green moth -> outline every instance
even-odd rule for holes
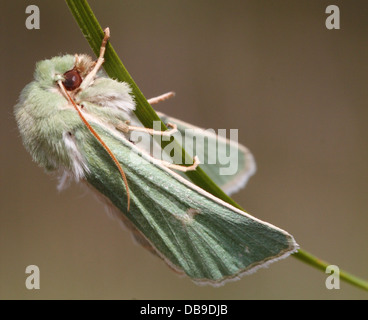
[[[293,237],[284,230],[262,221],[224,202],[193,184],[174,170],[183,168],[154,158],[142,147],[130,140],[130,133],[140,131],[147,135],[168,134],[141,127],[134,116],[135,102],[128,84],[108,78],[100,70],[109,32],[106,28],[100,56],[96,62],[86,55],[66,55],[38,62],[34,75],[34,80],[23,89],[19,102],[15,107],[15,115],[24,145],[36,163],[48,171],[60,171],[60,189],[70,180],[82,181],[98,194],[113,212],[116,217],[125,224],[139,243],[161,258],[175,271],[187,275],[197,283],[218,285],[281,259],[296,251],[298,247]],[[201,164],[202,168],[226,191],[230,193],[242,187],[255,170],[254,158],[246,148],[178,120],[161,115],[163,121],[170,122],[174,131],[185,133],[188,128],[195,128],[197,133],[206,135],[206,143],[214,140],[219,145],[236,152],[239,169],[236,174],[221,176],[217,174],[218,164]],[[185,170],[195,170],[197,163]],[[152,103],[161,99],[152,99]]]

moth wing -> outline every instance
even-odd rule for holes
[[[228,194],[232,194],[238,191],[245,186],[249,179],[256,171],[256,164],[253,156],[249,150],[244,146],[236,142],[215,134],[213,131],[203,129],[177,119],[168,116],[158,112],[158,114],[164,123],[171,123],[176,125],[179,132],[180,138],[176,140],[185,142],[184,148],[193,156],[201,154],[203,159],[199,158],[201,162],[200,166],[212,180]],[[237,168],[234,173],[228,174],[222,174],[221,171],[230,164],[224,163],[224,159]],[[190,147],[187,146],[189,142]],[[181,175],[186,178],[184,174]]]
[[[97,123],[90,123],[113,152],[123,168],[128,180],[131,203],[129,212],[127,212],[127,195],[119,173],[109,156],[84,127],[80,127],[75,134],[76,145],[83,156],[90,171],[86,176],[87,181],[98,191],[111,200],[112,204],[119,209],[118,213],[123,221],[127,217],[131,224],[139,231],[151,248],[174,269],[187,275],[198,283],[223,284],[226,280],[237,278],[241,275],[255,270],[272,262],[286,257],[298,247],[291,235],[275,226],[257,219],[211,195],[165,167],[118,133]]]

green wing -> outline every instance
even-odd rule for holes
[[[181,137],[186,137],[183,140],[185,144],[194,142],[195,147],[191,148],[186,145],[183,147],[193,156],[198,155],[197,150],[201,150],[204,159],[199,158],[201,162],[200,166],[214,182],[228,194],[233,194],[245,186],[248,180],[256,172],[256,166],[253,155],[246,147],[236,142],[217,135],[208,130],[203,129],[177,119],[168,116],[158,112],[158,114],[164,123],[172,123],[176,125]],[[220,157],[226,158],[230,155],[235,155],[230,160],[236,162],[237,169],[235,173],[227,175],[220,174],[220,169],[226,167]],[[209,153],[211,144],[215,145],[217,149]],[[210,157],[215,157],[210,165],[208,161]],[[181,139],[176,140],[181,142]],[[187,177],[181,174],[185,178]]]
[[[276,227],[255,218],[218,199],[166,168],[157,163],[146,153],[141,154],[138,148],[120,135],[95,123],[90,123],[113,152],[122,166],[127,177],[131,199],[131,207],[127,213],[127,197],[124,185],[118,171],[110,158],[101,146],[83,126],[75,131],[75,142],[86,161],[90,172],[87,176],[87,182],[109,199],[118,209],[122,221],[129,219],[131,227],[141,234],[140,238],[173,268],[186,274],[197,282],[220,284],[228,279],[236,278],[244,273],[251,272],[276,260],[284,258],[297,249],[297,245],[291,235]]]

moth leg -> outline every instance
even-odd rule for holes
[[[129,121],[125,121],[127,122],[121,122],[118,126],[117,124],[116,129],[122,132],[127,133],[130,131],[135,131],[149,133],[147,134],[153,135],[170,136],[176,132],[177,132],[177,127],[175,124],[167,123],[167,126],[171,129],[164,131],[159,131],[149,128],[134,126],[129,125]]]
[[[110,31],[107,27],[104,31],[104,36],[100,49],[100,53],[95,65],[92,70],[84,79],[80,86],[81,91],[82,90],[86,88],[91,84],[95,77],[98,71],[101,67],[104,61],[104,56],[107,42],[110,37]]]
[[[194,158],[194,161],[192,165],[188,166],[173,164],[169,162],[162,160],[157,160],[163,165],[171,169],[172,169],[183,172],[192,171],[196,170],[196,169],[200,163],[199,159],[196,155]]]
[[[151,98],[147,100],[151,105],[155,104],[159,104],[158,103],[166,100],[175,96],[175,92],[173,92],[171,91],[156,97]]]

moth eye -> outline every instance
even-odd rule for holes
[[[74,69],[71,70],[66,72],[65,72],[63,76],[64,76],[64,81],[62,82],[65,88],[69,91],[75,90],[75,89],[79,87],[82,81],[82,79],[78,71]]]

